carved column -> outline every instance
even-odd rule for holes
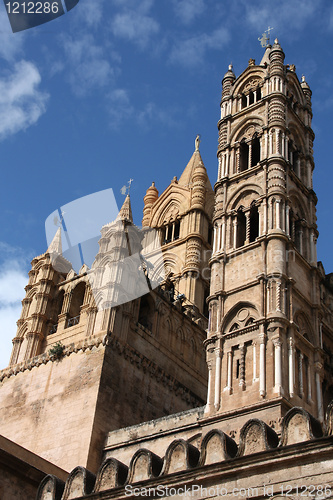
[[[246,239],[245,244],[248,244],[250,241],[250,210],[248,210],[245,212],[246,224]]]
[[[282,347],[281,340],[279,339],[274,339],[273,342],[274,347],[275,369],[275,385],[274,389],[276,393],[277,392],[280,397],[282,393]]]
[[[317,401],[318,417],[319,421],[323,422],[324,420],[324,413],[323,404],[322,391],[321,378],[321,374],[323,366],[320,362],[315,363],[316,377],[316,383]]]
[[[232,390],[232,363],[233,353],[231,349],[227,354],[227,385],[225,389],[226,390],[231,394]]]
[[[263,330],[263,326],[261,324],[260,327],[260,332],[259,336],[260,348],[260,370],[259,377],[260,381],[259,386],[259,392],[261,397],[265,397],[266,393],[266,339],[266,335]]]
[[[239,382],[239,386],[243,389],[241,390],[245,390],[246,386],[245,381],[245,358],[246,348],[244,344],[240,346],[240,361]]]
[[[212,386],[212,360],[207,360],[208,374],[208,383],[207,398],[207,402],[205,410],[205,413],[210,413],[214,406],[212,400],[213,395]]]
[[[221,367],[222,353],[222,349],[220,348],[216,348],[215,351],[215,358],[216,356],[215,365],[215,393],[214,404],[215,410],[218,410],[220,406],[221,388]]]
[[[292,337],[290,337],[289,340],[289,347],[288,351],[289,361],[289,395],[291,399],[294,395],[294,390],[295,370],[295,365],[294,360],[295,362],[295,345],[294,341]]]
[[[299,352],[299,357],[298,361],[299,365],[298,367],[299,373],[299,394],[302,399],[304,395],[303,376],[303,360],[304,356],[302,352]]]

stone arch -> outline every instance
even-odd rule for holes
[[[302,408],[298,407],[293,407],[287,412],[282,421],[281,427],[282,431],[279,446],[286,446],[291,444],[295,444],[317,438],[322,437],[323,434],[320,422],[316,419],[308,412]]]
[[[124,485],[126,481],[128,473],[128,467],[121,462],[114,458],[110,458],[105,460],[99,469],[97,474],[96,483],[93,492],[100,492],[115,488]]]
[[[93,490],[95,482],[95,475],[88,470],[83,467],[78,466],[71,472],[66,482],[65,489],[63,495],[62,500],[70,500],[90,494]]]
[[[181,216],[183,212],[182,207],[184,200],[182,197],[183,193],[178,190],[177,191],[173,190],[170,194],[171,196],[167,196],[163,199],[159,198],[152,221],[152,227],[161,227],[169,223],[174,221]]]
[[[295,312],[294,317],[294,322],[297,326],[300,334],[308,341],[312,344],[314,345],[315,342],[314,337],[313,329],[311,325],[311,323],[307,315],[303,311],[299,310]]]
[[[242,206],[246,208],[251,206],[251,203],[256,200],[262,196],[262,191],[261,187],[254,184],[245,184],[238,188],[229,201],[226,207],[226,211],[236,210]]]
[[[258,309],[255,305],[249,302],[240,302],[233,306],[230,310],[225,316],[221,326],[222,331],[226,332],[230,331],[234,324],[238,325],[236,329],[248,326],[250,318],[252,320],[251,324],[255,322],[259,317]]]
[[[64,482],[53,475],[47,475],[41,482],[38,489],[37,493],[36,500],[61,500],[65,485]]]
[[[297,218],[302,219],[309,220],[309,216],[308,209],[303,200],[296,191],[292,190],[289,194],[289,204],[290,208],[293,213]]]
[[[237,445],[233,439],[225,434],[223,431],[217,429],[213,429],[207,433],[202,440],[201,445],[200,457],[199,466],[211,464],[230,459],[235,457],[237,453]]]
[[[152,452],[146,449],[139,449],[133,456],[130,463],[128,476],[127,483],[129,484],[154,478],[158,476],[162,470],[163,460],[158,456]]]
[[[200,455],[199,450],[188,442],[182,439],[180,439],[172,442],[169,446],[166,452],[165,456],[164,463],[161,475],[165,475],[180,471],[184,471],[196,467],[198,463]]]
[[[264,84],[265,73],[265,69],[259,66],[251,66],[246,68],[244,72],[238,77],[233,93],[233,97],[235,98],[241,94],[256,90],[258,87],[262,87]]]
[[[155,302],[152,296],[148,293],[140,298],[140,303],[138,315],[138,323],[152,333],[153,333],[154,320],[155,312]]]
[[[274,430],[261,420],[257,419],[251,419],[243,426],[240,432],[240,441],[237,456],[242,456],[264,451],[270,450],[278,446],[278,437]]]
[[[238,141],[239,143],[243,139],[247,141],[251,140],[255,135],[260,137],[263,132],[263,128],[264,124],[262,119],[260,116],[252,115],[250,119],[245,117],[232,132],[230,138],[230,144],[234,147]]]

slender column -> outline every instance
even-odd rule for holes
[[[225,237],[226,229],[225,218],[223,218],[222,227],[221,226],[222,232],[221,245],[221,249],[222,251],[225,250]]]
[[[294,361],[295,357],[294,348],[294,341],[292,337],[290,337],[289,340],[289,348],[288,352],[289,358],[289,395],[291,399],[294,395],[294,388],[295,370],[295,366]]]
[[[254,96],[254,103],[258,102],[257,101],[257,94],[256,90],[253,92]]]
[[[315,366],[316,372],[316,382],[317,402],[318,414],[318,418],[322,423],[324,419],[323,401],[322,397],[321,378],[320,373],[322,369],[322,367],[321,363],[317,362]]]
[[[281,395],[282,391],[282,358],[281,347],[282,345],[280,339],[274,339],[273,342],[274,346],[275,364],[275,392],[277,392],[279,396]]]
[[[285,159],[285,134],[286,133],[282,132],[281,141],[281,154]]]
[[[245,212],[246,224],[246,239],[245,243],[248,244],[250,241],[250,212],[249,210]]]
[[[247,104],[246,104],[248,108],[249,104],[249,96],[250,98],[249,93],[246,97]]]
[[[288,236],[290,236],[290,232],[289,217],[289,206],[286,202],[285,211],[285,222],[286,232]]]
[[[260,142],[260,161],[263,160],[264,156],[264,149],[263,140],[263,136],[260,136],[259,140]]]
[[[257,345],[255,341],[252,342],[253,350],[252,354],[253,356],[253,382],[256,381],[257,377],[256,374],[257,370],[256,357],[256,347]]]
[[[235,149],[233,148],[231,152],[230,163],[229,168],[230,166],[229,171],[227,175],[230,173],[235,173]]]
[[[221,388],[221,367],[222,349],[220,348],[216,348],[215,351],[216,360],[215,361],[216,366],[215,369],[215,389],[214,406],[216,410],[218,410],[220,406]]]
[[[217,229],[215,225],[214,227],[214,234],[213,239],[214,237],[213,244],[213,255],[216,251],[216,245],[217,239],[216,235]]]
[[[222,163],[221,154],[218,158],[218,179],[219,181],[222,177]]]
[[[270,229],[274,229],[274,200],[270,199],[269,201],[270,213],[270,218],[269,227]]]
[[[278,281],[276,283],[276,308],[277,312],[282,312],[281,309],[281,283],[282,282]]]
[[[248,161],[248,169],[250,169],[252,165],[252,142],[251,140],[249,144]]]
[[[259,387],[260,396],[265,397],[266,393],[266,336],[264,332],[263,332],[259,334],[260,348],[260,372],[259,376],[260,380]]]
[[[222,166],[221,170],[222,174],[221,173],[222,179],[225,175],[225,154],[223,154],[222,157]]]
[[[289,139],[287,135],[285,138],[285,158],[288,162],[289,157],[288,154],[289,156],[288,145]]]
[[[308,402],[311,402],[312,400],[312,385],[311,374],[312,376],[311,369],[309,359],[307,361],[307,380],[308,398]]]
[[[240,346],[240,352],[241,356],[240,361],[240,374],[239,386],[241,386],[242,390],[245,390],[245,353],[246,349],[244,345],[244,344]]]
[[[212,388],[212,361],[210,360],[207,361],[208,371],[208,383],[207,398],[207,402],[205,410],[205,413],[209,413],[213,406],[212,401],[211,402],[213,393]]]
[[[216,251],[219,252],[221,248],[221,228],[219,225],[217,228],[217,246]]]
[[[264,215],[263,234],[266,234],[267,232],[267,199],[265,199],[264,202]]]
[[[280,153],[279,142],[279,135],[280,131],[277,129],[276,128],[275,135],[275,139],[276,143],[275,152],[276,154]]]
[[[226,153],[226,160],[225,171],[224,176],[227,176],[229,171],[230,154],[230,153],[228,150]]]
[[[301,178],[300,160],[299,157],[296,162],[296,173],[299,178]]]
[[[236,154],[236,172],[239,173],[240,171],[240,151],[239,147],[237,147]]]
[[[231,349],[227,354],[227,385],[226,389],[231,395],[232,389],[232,363],[233,353]]]
[[[236,249],[237,241],[237,217],[235,214],[233,222],[233,249]]]
[[[264,149],[265,147],[264,151],[265,157],[266,159],[268,155],[268,136],[267,131],[264,136],[265,144]]]
[[[277,229],[281,229],[281,223],[280,208],[280,204],[281,200],[280,199],[276,199],[276,227]]]
[[[304,398],[303,397],[304,395],[303,378],[303,360],[304,356],[302,352],[299,352],[299,389],[300,397]]]

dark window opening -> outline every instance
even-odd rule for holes
[[[251,167],[253,167],[257,165],[260,161],[260,141],[258,137],[255,137],[252,142],[252,150]]]
[[[174,240],[178,239],[180,234],[180,222],[176,222],[174,226]]]
[[[238,329],[239,329],[239,325],[236,323],[235,323],[231,326],[230,331],[230,332],[234,331]]]
[[[249,149],[248,143],[242,142],[240,146],[240,160],[239,158],[240,163],[239,164],[239,168],[240,172],[242,172],[248,169]]]
[[[299,154],[297,150],[291,152],[291,160],[292,168],[295,173],[299,174],[299,172],[297,172],[297,163],[299,158]]]
[[[81,281],[75,288],[72,293],[72,295],[69,312],[68,318],[67,327],[73,326],[79,323],[80,319],[81,307],[83,305],[86,288],[86,283]]]
[[[208,242],[211,247],[213,246],[213,230],[212,226],[209,226],[208,231]]]
[[[238,379],[240,374],[240,361],[241,360],[237,359],[236,364],[236,379]]]
[[[145,328],[151,332],[152,332],[153,321],[153,313],[154,313],[152,301],[149,295],[146,295],[141,298],[140,305],[138,320],[138,323]]]
[[[238,248],[244,245],[246,237],[246,218],[244,213],[240,211],[237,215],[237,241],[236,248]]]
[[[254,93],[252,92],[250,92],[249,97],[249,105],[253,104],[254,102]]]
[[[250,215],[250,242],[254,242],[259,235],[259,216],[258,207],[255,206],[251,208]]]
[[[261,90],[259,87],[256,91],[257,100],[258,102],[261,98]]]
[[[242,95],[242,99],[241,103],[242,105],[242,109],[246,107],[247,105],[247,99],[245,95],[243,93]]]

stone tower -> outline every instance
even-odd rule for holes
[[[16,336],[13,341],[13,349],[9,367],[0,372],[0,422],[2,435],[68,471],[79,464],[95,472],[100,463],[104,441],[108,431],[204,405],[206,390],[206,370],[203,347],[207,321],[198,311],[186,310],[181,301],[170,295],[165,286],[152,287],[140,253],[151,231],[141,231],[133,222],[130,200],[127,196],[116,220],[102,227],[99,250],[90,269],[84,264],[77,275],[61,254],[61,233],[60,228],[47,251],[33,260]]]
[[[209,385],[206,415],[237,412],[277,422],[291,406],[301,406],[323,421],[322,381],[324,377],[322,312],[320,308],[320,277],[316,257],[316,242],[318,235],[316,220],[316,196],[312,188],[314,134],[311,128],[311,91],[303,76],[301,83],[297,78],[294,65],[285,65],[283,51],[277,39],[272,46],[267,46],[263,59],[258,66],[252,58],[244,72],[237,79],[231,65],[222,82],[221,118],[218,123],[219,136],[218,151],[218,177],[215,186],[214,243],[211,261],[211,286],[209,300],[210,318],[206,348],[209,373]]]
[[[208,264],[211,253],[211,241],[212,237],[211,222],[214,204],[214,194],[199,149],[200,140],[198,135],[195,142],[195,150],[180,178],[174,177],[171,183],[159,197],[155,182],[147,191],[144,201],[144,207],[143,228],[153,228],[160,232],[164,263],[169,283],[176,290],[177,294],[183,296],[183,306],[197,310],[200,314],[209,315],[206,306],[206,299],[209,293],[210,271]]]

